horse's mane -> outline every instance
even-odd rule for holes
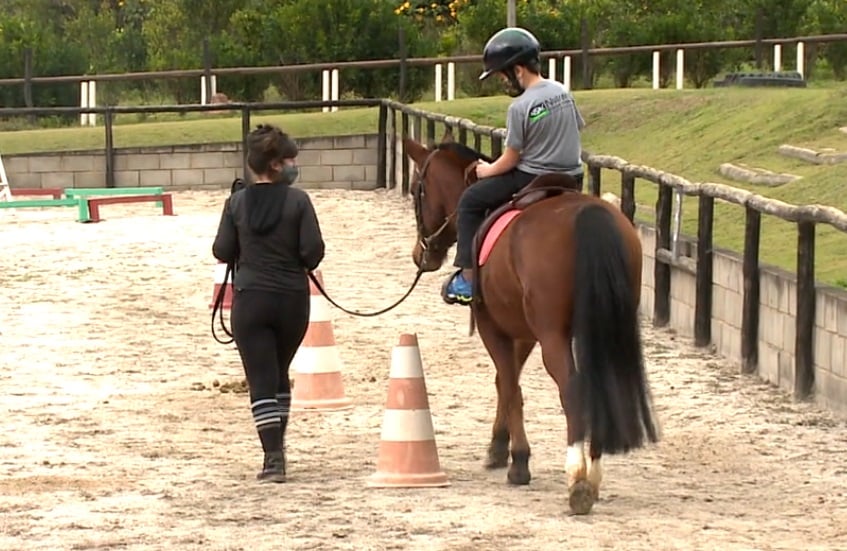
[[[489,163],[495,162],[492,158],[479,152],[468,146],[457,142],[445,142],[437,145],[436,148],[442,150],[453,152],[458,156],[467,160],[472,161],[482,160]]]

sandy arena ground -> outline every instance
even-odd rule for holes
[[[176,217],[159,217],[151,204],[106,206],[103,224],[77,225],[72,209],[0,212],[0,414],[0,550],[190,550],[575,549],[657,550],[672,549],[758,550],[847,549],[847,425],[811,404],[798,404],[754,378],[737,376],[731,366],[644,324],[646,357],[663,433],[661,444],[630,456],[606,458],[603,496],[589,517],[568,516],[564,472],[564,422],[553,385],[534,351],[523,380],[533,480],[529,487],[508,487],[503,472],[482,469],[494,411],[494,372],[477,336],[467,337],[467,310],[442,304],[438,295],[443,273],[427,275],[409,300],[397,309],[378,318],[354,318],[335,310],[335,333],[344,363],[344,390],[356,403],[349,412],[295,414],[289,429],[289,483],[260,486],[253,480],[262,456],[244,393],[224,393],[212,383],[239,383],[243,378],[236,351],[211,339],[209,310],[214,262],[210,249],[225,192],[186,192],[175,195]],[[402,295],[415,274],[409,256],[414,230],[412,210],[401,199],[387,193],[311,191],[329,248],[322,270],[329,292],[346,307],[363,310],[383,307]],[[440,489],[382,490],[365,488],[365,480],[375,468],[391,348],[404,331],[419,334],[440,460],[453,485]]]

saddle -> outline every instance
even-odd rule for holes
[[[482,301],[481,285],[479,285],[479,273],[481,268],[480,255],[484,244],[489,233],[500,218],[508,213],[513,213],[509,221],[519,216],[520,212],[532,205],[547,199],[566,193],[581,193],[582,187],[575,178],[566,174],[549,173],[538,176],[520,190],[508,201],[499,207],[488,212],[482,224],[475,234],[472,242],[473,272],[473,302]],[[505,229],[505,225],[499,229],[497,235],[490,236],[495,242],[501,232]]]

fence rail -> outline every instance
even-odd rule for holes
[[[590,193],[601,195],[601,169],[615,170],[621,173],[621,209],[633,223],[636,208],[635,183],[637,177],[659,186],[655,217],[656,241],[654,272],[653,324],[660,327],[670,324],[671,271],[673,264],[681,264],[696,274],[696,291],[694,321],[694,338],[696,346],[705,346],[711,343],[713,271],[713,236],[715,199],[745,208],[745,241],[743,255],[743,295],[741,333],[741,353],[744,372],[755,372],[758,366],[758,351],[760,284],[760,243],[761,215],[768,215],[797,224],[797,314],[795,320],[795,362],[794,396],[806,399],[814,389],[814,336],[816,297],[814,260],[815,256],[815,228],[817,224],[827,224],[847,233],[847,214],[836,208],[817,204],[797,206],[718,183],[695,183],[677,175],[635,164],[614,156],[593,154],[584,150],[582,158],[588,168]],[[399,187],[404,195],[409,192],[410,174],[405,150],[401,151],[402,165],[399,182],[393,160],[403,142],[397,137],[411,137],[431,143],[435,142],[435,124],[440,123],[461,143],[479,149],[483,138],[489,138],[494,157],[502,151],[505,129],[478,125],[469,120],[420,110],[395,101],[384,101],[384,107],[390,112],[379,115],[392,123],[388,143],[392,165],[388,170],[388,187]],[[672,252],[671,225],[674,192],[698,197],[699,206],[696,260],[680,259]],[[396,121],[397,113],[402,117],[399,132]]]
[[[542,51],[542,60],[586,54],[590,57],[685,50],[731,49],[749,47],[782,45],[798,43],[830,43],[847,41],[847,32],[784,38],[769,38],[723,41],[589,48]],[[416,58],[407,58],[311,63],[270,66],[211,68],[212,74],[222,76],[235,76],[300,73],[336,69],[366,69],[397,68],[404,64],[413,67],[431,67],[440,63],[479,63],[483,60],[480,54]],[[181,78],[194,78],[204,76],[208,68],[157,71],[71,75],[39,76],[0,79],[0,86],[19,85],[28,83],[39,84],[78,83],[86,81],[124,81]]]
[[[656,235],[654,273],[653,324],[666,327],[670,320],[671,269],[674,264],[683,265],[696,274],[696,294],[694,329],[695,345],[704,346],[711,342],[714,202],[720,200],[743,207],[746,215],[743,257],[743,298],[741,332],[741,353],[744,372],[754,372],[758,365],[760,270],[759,242],[762,214],[797,224],[797,314],[795,320],[795,397],[807,398],[814,388],[814,336],[816,297],[814,261],[816,224],[827,224],[847,233],[847,214],[833,207],[822,205],[797,206],[721,184],[691,182],[682,177],[648,167],[632,164],[622,158],[583,151],[582,159],[589,169],[589,193],[600,196],[602,168],[621,173],[621,209],[633,223],[636,208],[635,182],[638,177],[659,186],[655,222]],[[199,112],[222,110],[239,111],[242,119],[242,144],[250,130],[251,114],[263,111],[331,107],[378,107],[377,186],[383,188],[398,188],[404,196],[409,193],[411,171],[402,138],[412,137],[428,143],[436,143],[436,123],[440,124],[460,142],[481,151],[483,140],[489,140],[493,157],[502,153],[505,129],[475,124],[472,120],[420,110],[396,101],[385,99],[306,101],[270,103],[239,103],[215,105],[196,105],[101,107],[1,108],[0,116],[14,116],[94,113],[104,116],[106,187],[114,187],[114,161],[113,118],[118,113]],[[674,193],[698,197],[699,206],[696,262],[678,258],[671,250],[671,227]]]

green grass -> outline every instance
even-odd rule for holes
[[[847,151],[847,136],[837,129],[847,125],[847,85],[835,85],[825,88],[791,89],[725,89],[683,90],[618,89],[576,92],[575,97],[588,123],[583,135],[585,148],[594,153],[613,154],[632,162],[678,174],[692,181],[708,181],[728,184],[796,204],[821,203],[847,210],[847,165],[817,166],[779,156],[776,149],[783,142],[817,149],[828,147]],[[184,116],[160,115],[155,122],[137,123],[137,116],[128,115],[119,117],[114,131],[115,147],[123,147],[240,141],[241,123],[237,115],[196,115]],[[254,114],[252,122],[274,122],[296,137],[352,134],[376,131],[377,109],[340,109],[337,113]],[[0,153],[9,154],[28,152],[103,148],[103,127],[0,132]],[[844,285],[847,278],[847,235],[822,225],[817,232],[816,272],[819,280]],[[418,108],[467,118],[484,125],[503,126],[508,97],[417,103]],[[796,227],[767,215],[763,219],[762,260],[794,271],[796,263]],[[733,162],[801,175],[803,179],[775,188],[733,182],[718,176],[717,169],[722,162]],[[716,207],[715,241],[718,246],[741,251],[743,240],[743,208],[720,203]],[[639,204],[652,207],[656,197],[656,185],[639,180],[635,194]],[[696,234],[696,199],[687,197],[684,203],[684,233]],[[619,175],[613,171],[603,171],[603,189],[620,193]],[[444,127],[437,128],[438,138]]]

